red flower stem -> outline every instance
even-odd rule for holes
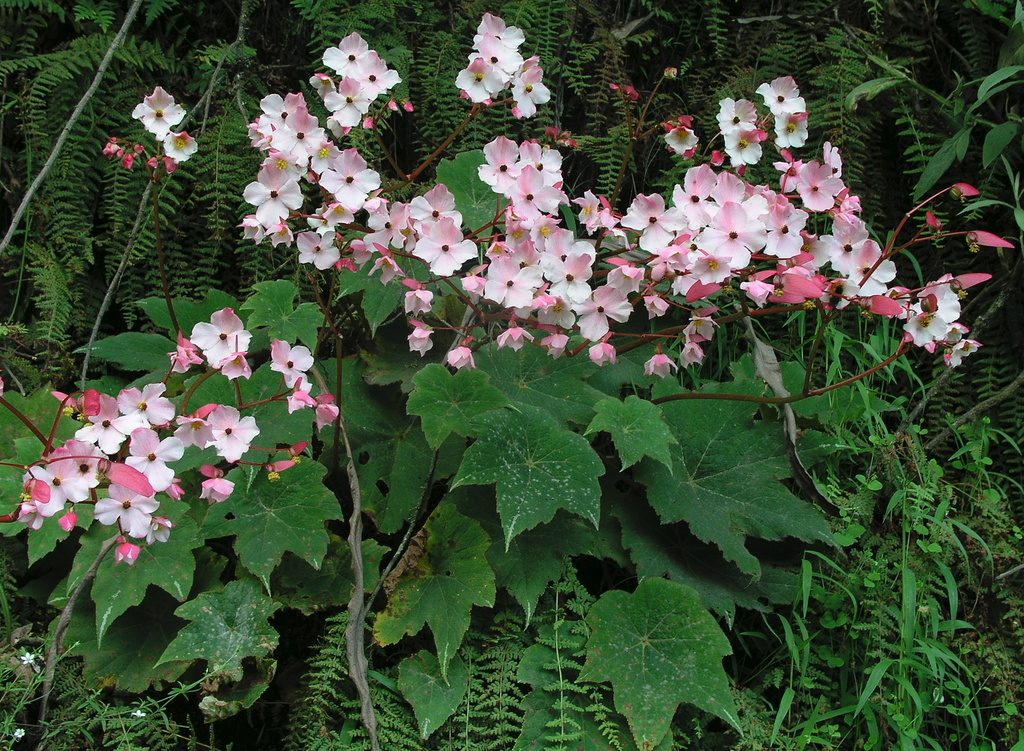
[[[196,382],[191,386],[183,399],[180,411],[182,415],[186,415],[189,401],[199,386],[206,380],[212,376],[218,371],[212,368],[198,378]]]
[[[8,401],[4,397],[0,396],[0,405],[7,409],[20,421],[42,442],[44,446],[48,448],[52,439],[48,440],[46,436],[19,410]]]

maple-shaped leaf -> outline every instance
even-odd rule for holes
[[[407,288],[399,283],[383,285],[378,274],[371,277],[372,264],[366,264],[354,272],[347,272],[342,275],[339,293],[340,298],[363,290],[361,305],[372,335],[376,334],[378,328],[388,319],[403,300]],[[403,267],[411,271],[412,264],[407,265],[403,263]]]
[[[615,708],[627,718],[638,746],[642,749],[657,746],[667,734],[676,709],[683,701],[701,708],[740,728],[722,659],[732,651],[727,638],[691,588],[663,579],[647,579],[631,594],[618,590],[607,592],[593,605],[586,619],[591,632],[587,647],[587,660],[579,679],[583,681],[609,681],[613,687]]]
[[[553,361],[540,347],[526,347],[517,352],[508,347],[500,349],[488,344],[475,355],[476,366],[489,375],[491,384],[504,392],[514,404],[532,406],[544,411],[559,420],[585,424],[592,419],[594,405],[606,396],[583,380],[597,371],[597,367],[587,358],[561,358]]]
[[[453,374],[442,365],[434,363],[426,366],[412,379],[416,389],[409,396],[407,408],[409,413],[419,415],[422,420],[423,430],[431,447],[437,449],[452,431],[463,436],[476,435],[471,422],[483,413],[510,405],[509,399],[490,383],[487,374],[477,369],[463,369]]]
[[[563,508],[587,519],[596,527],[599,519],[600,490],[597,478],[604,473],[604,465],[585,438],[562,428],[556,420],[541,410],[523,406],[516,412],[505,410],[489,413],[479,418],[480,436],[467,450],[452,487],[495,483],[497,487],[497,506],[506,538],[506,547],[519,532],[551,520],[558,509]]]
[[[185,623],[172,614],[178,603],[162,590],[150,587],[142,604],[130,607],[109,626],[101,647],[96,638],[96,615],[93,603],[85,598],[81,598],[74,609],[65,643],[71,646],[69,651],[84,658],[83,675],[91,684],[113,686],[124,692],[141,694],[154,684],[158,687],[176,679],[193,663],[194,656],[187,656],[182,659],[166,661],[159,659]]]
[[[469,669],[458,655],[453,658],[448,668],[447,680],[441,675],[440,666],[436,656],[427,651],[422,651],[404,660],[400,663],[398,686],[406,700],[412,705],[421,737],[424,741],[453,714],[462,702],[469,686]]]
[[[324,320],[323,313],[315,303],[303,303],[296,307],[294,301],[298,290],[294,283],[286,280],[276,280],[253,284],[254,293],[240,308],[250,312],[246,325],[250,330],[266,326],[270,338],[283,340],[293,345],[300,341],[310,348],[315,348],[317,343],[317,330]]]
[[[241,562],[247,569],[260,578],[268,589],[271,572],[280,562],[284,551],[291,551],[316,568],[320,566],[327,549],[328,534],[323,525],[327,520],[339,518],[342,512],[337,499],[321,482],[327,470],[315,461],[304,461],[282,473],[279,481],[271,482],[261,467],[233,470],[227,477],[237,484],[234,491],[227,500],[212,507],[203,529],[208,538],[236,535],[235,548]]]
[[[698,399],[671,401],[661,405],[667,421],[680,446],[674,453],[673,470],[645,459],[636,471],[634,477],[647,486],[648,498],[662,521],[668,523],[685,520],[697,538],[714,544],[747,575],[759,576],[761,568],[757,558],[745,546],[747,536],[771,540],[793,537],[807,541],[833,541],[827,522],[813,506],[797,497],[779,481],[790,474],[783,433],[780,425],[754,421],[750,402]],[[743,394],[756,387],[733,384],[735,390]]]
[[[96,633],[98,646],[102,646],[103,637],[110,626],[128,607],[141,603],[150,584],[165,590],[181,603],[186,599],[192,586],[196,562],[192,550],[197,546],[195,522],[185,514],[189,507],[182,501],[165,500],[160,505],[159,514],[176,520],[168,541],[142,547],[136,562],[132,567],[117,564],[113,555],[108,555],[101,563],[91,589],[91,596],[96,605]],[[82,539],[82,547],[76,557],[76,565],[80,559],[86,564],[94,561],[102,542],[110,536],[110,528],[89,529]]]
[[[797,578],[794,573],[762,563],[762,574],[757,577],[742,573],[735,565],[724,560],[720,551],[714,545],[695,539],[686,524],[663,524],[649,505],[637,500],[635,493],[617,493],[605,485],[605,500],[611,507],[611,515],[620,522],[622,545],[628,549],[640,580],[665,576],[696,590],[705,606],[732,622],[737,605],[767,612],[773,603],[791,603],[795,592]]]
[[[586,430],[585,435],[600,431],[609,432],[619,453],[623,469],[632,466],[644,456],[648,456],[662,463],[671,470],[672,462],[669,445],[677,442],[665,422],[661,409],[656,405],[635,395],[630,395],[624,400],[609,398],[600,401],[595,407],[596,415]]]
[[[264,594],[254,580],[231,581],[222,591],[204,593],[178,607],[174,615],[192,622],[179,632],[160,658],[159,664],[173,661],[203,659],[208,662],[209,672],[220,674],[237,681],[242,680],[243,672],[242,660],[247,657],[264,658],[277,646],[278,634],[269,623],[269,617],[281,606]]]
[[[448,504],[438,507],[408,550],[399,567],[402,571],[389,596],[387,607],[378,616],[374,625],[374,637],[380,645],[396,644],[403,636],[417,634],[424,625],[428,625],[433,633],[442,676],[447,677],[448,666],[468,629],[473,605],[493,606],[495,593],[494,574],[484,558],[491,541],[476,521],[460,515],[453,505]]]

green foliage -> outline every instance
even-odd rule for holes
[[[718,383],[743,345],[719,336],[719,364],[656,388],[633,359],[601,372],[582,356],[551,361],[537,346],[515,352],[485,344],[475,353],[480,370],[449,372],[436,352],[421,361],[395,352],[402,287],[383,287],[365,270],[324,285],[293,270],[292,249],[243,241],[237,226],[250,207],[239,198],[260,165],[244,129],[267,91],[305,90],[310,64],[351,31],[359,31],[400,71],[417,111],[381,125],[379,136],[408,174],[464,121],[469,108],[452,83],[484,5],[442,6],[422,0],[292,0],[290,8],[180,7],[176,0],[151,0],[69,139],[1,264],[0,354],[32,387],[67,381],[123,256],[127,266],[93,355],[114,381],[129,373],[165,371],[175,334],[163,299],[148,297],[161,285],[144,175],[104,161],[98,149],[111,135],[143,138],[128,112],[156,82],[193,101],[210,92],[190,128],[202,145],[190,166],[157,186],[169,282],[184,333],[222,307],[239,309],[261,345],[279,337],[337,355],[316,376],[337,386],[365,515],[364,592],[354,593],[346,522],[354,501],[337,432],[312,433],[308,413],[288,414],[279,376],[262,360],[237,388],[261,426],[258,457],[230,472],[237,494],[214,507],[196,499],[164,505],[176,524],[170,542],[144,548],[133,569],[105,560],[74,610],[66,643],[82,661],[65,660],[52,692],[51,748],[158,748],[198,747],[200,732],[152,698],[138,718],[94,686],[155,698],[179,677],[206,678],[201,710],[218,727],[235,728],[229,714],[274,710],[292,749],[369,748],[345,650],[347,614],[325,615],[362,596],[373,620],[370,684],[383,749],[550,749],[916,747],[985,749],[1020,732],[1021,597],[991,575],[1019,559],[1021,511],[1011,480],[1020,473],[1018,401],[1003,402],[996,424],[967,433],[942,478],[937,467],[882,429],[931,379],[893,365],[850,390],[796,406],[804,446],[844,504],[833,534],[819,512],[796,494],[779,415],[766,405],[692,397],[763,395],[748,363],[733,366],[740,385]],[[792,8],[708,2],[681,11],[674,3],[516,0],[486,7],[524,30],[553,90],[552,102],[531,125],[496,107],[470,123],[435,166],[473,231],[488,225],[502,205],[478,178],[479,148],[499,132],[521,140],[547,125],[575,131],[580,147],[566,154],[567,183],[628,196],[674,184],[689,165],[665,153],[658,121],[684,113],[698,115],[703,148],[710,145],[716,101],[778,76],[794,75],[811,102],[813,138],[843,147],[850,182],[883,223],[906,205],[904,198],[974,161],[988,171],[971,217],[1007,215],[1001,235],[1021,229],[1019,118],[1012,106],[1022,72],[1011,48],[1022,24],[1000,3],[938,7],[926,25],[899,4],[807,2]],[[105,0],[0,3],[4,216],[42,164],[108,45],[123,8]],[[49,525],[31,534],[2,530],[38,602],[62,606],[98,554],[103,536]],[[1016,376],[1014,324],[996,331],[974,374],[931,398],[933,414],[998,394]],[[0,473],[0,496],[17,499],[37,445],[0,409]],[[831,383],[884,358],[880,343],[850,325],[824,341]],[[630,143],[624,101],[609,83],[651,91],[668,64],[681,71],[652,101],[647,141]],[[235,398],[236,384],[175,375],[168,387],[183,409]],[[23,400],[8,385],[7,399],[63,441],[78,427],[44,392]],[[0,696],[18,723],[27,724],[38,680],[0,662]],[[262,466],[276,448],[309,442],[307,454],[275,482]],[[383,173],[389,169],[373,133],[358,129],[349,136]],[[286,718],[289,683],[274,670],[304,671],[305,684]],[[789,322],[778,341],[796,352],[812,337]],[[394,195],[411,196],[429,185],[429,169]],[[5,625],[51,618],[15,610]],[[1014,280],[1020,262],[1006,254],[1003,277]],[[962,50],[963,70],[949,68],[948,49]],[[461,317],[465,301],[438,313],[441,320]],[[815,549],[794,573],[804,542]],[[998,64],[994,30],[1006,38]],[[191,464],[218,463],[210,450]],[[326,616],[321,644],[309,644]]]
[[[643,581],[632,595],[615,591],[606,593],[590,610],[587,619],[592,632],[587,647],[587,661],[579,680],[608,680],[613,685],[616,708],[628,719],[638,746],[645,747],[657,746],[666,736],[676,709],[681,702],[691,703],[723,718],[739,730],[740,725],[721,663],[722,658],[731,653],[731,647],[713,619],[702,606],[695,590],[663,579],[655,578]]]

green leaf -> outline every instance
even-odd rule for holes
[[[600,431],[606,431],[610,433],[618,451],[623,469],[632,466],[644,456],[649,456],[667,466],[671,472],[672,462],[668,444],[676,442],[664,420],[661,409],[648,401],[631,394],[624,401],[614,398],[604,399],[595,406],[597,414],[586,430],[585,435]]]
[[[275,599],[286,607],[292,607],[307,615],[323,609],[345,605],[351,597],[353,582],[352,562],[347,541],[333,535],[328,545],[327,553],[319,569],[314,568],[300,557],[289,552],[284,553],[281,564],[274,570],[271,579],[271,590]],[[365,571],[364,586],[369,591],[373,589],[379,579],[380,563],[386,548],[369,539],[362,542],[363,562]]]
[[[869,101],[879,94],[893,87],[906,80],[905,78],[891,77],[885,77],[868,81],[861,84],[854,88],[847,96],[845,102],[846,107],[851,111],[855,110],[861,101],[865,100]]]
[[[328,536],[323,524],[328,520],[340,518],[343,514],[338,501],[321,482],[326,470],[321,464],[308,460],[283,472],[279,481],[271,482],[264,471],[257,467],[250,485],[246,483],[243,469],[234,469],[227,477],[237,484],[235,490],[227,500],[211,507],[203,532],[210,538],[237,535],[235,549],[243,566],[256,575],[269,590],[271,572],[280,562],[284,551],[291,551],[305,560],[315,568],[319,568],[327,550]]]
[[[468,229],[475,230],[493,221],[498,212],[508,203],[479,178],[478,168],[487,162],[482,150],[463,152],[453,159],[441,161],[437,167],[437,182],[445,184],[454,196],[457,210],[463,215],[463,226]]]
[[[280,339],[294,345],[299,340],[311,349],[316,348],[318,327],[324,322],[323,314],[315,303],[303,303],[296,308],[294,302],[297,291],[296,285],[284,279],[253,284],[255,294],[240,307],[251,312],[246,323],[248,329],[267,327],[270,339]]]
[[[238,302],[228,294],[216,289],[210,289],[201,301],[183,300],[174,300],[173,303],[176,317],[184,335],[189,338],[195,325],[200,322],[208,322],[214,313],[225,308],[238,308]],[[160,296],[139,300],[137,304],[157,326],[174,336],[176,345],[176,332],[172,326],[165,299]]]
[[[96,639],[94,605],[88,598],[81,598],[74,609],[66,640],[71,652],[84,658],[83,674],[92,684],[114,686],[123,691],[140,695],[153,684],[160,684],[175,680],[193,663],[194,655],[173,661],[159,660],[184,623],[172,613],[178,603],[161,590],[150,589],[142,605],[130,607],[107,630],[101,648]]]
[[[477,441],[468,448],[452,487],[493,483],[497,485],[497,506],[506,538],[506,548],[518,533],[552,519],[559,508],[564,508],[598,525],[600,509],[600,491],[597,478],[605,472],[602,462],[583,437],[561,428],[551,416],[537,409],[523,407],[520,412],[503,411],[488,413],[480,418],[481,434]]]
[[[370,276],[369,273],[373,265],[368,263],[355,272],[345,271],[341,274],[339,297],[343,297],[363,290],[361,305],[372,334],[376,334],[378,327],[388,320],[404,298],[406,288],[398,282],[384,285],[379,276]]]
[[[427,490],[427,482],[431,475],[431,468],[434,452],[427,446],[425,438],[417,426],[413,426],[380,442],[360,445],[358,454],[359,466],[359,477],[365,508],[371,513],[378,528],[385,533],[395,533],[403,527],[418,507]]]
[[[739,571],[734,565],[724,560],[720,552],[712,546],[695,539],[684,524],[662,524],[652,509],[631,495],[620,494],[611,511],[621,524],[622,544],[628,548],[638,576],[642,580],[666,576],[697,591],[704,605],[732,622],[737,606],[768,612],[772,603],[791,603],[795,592],[797,578],[794,573],[766,565],[757,579]]]
[[[533,406],[562,421],[588,424],[593,416],[593,407],[607,395],[583,381],[596,372],[598,368],[587,358],[561,358],[553,361],[540,347],[527,347],[517,353],[510,348],[497,349],[493,346],[486,346],[475,356],[478,367],[489,375],[491,384],[505,393],[514,404]]]
[[[714,619],[701,604],[697,595],[691,588],[663,579],[650,579],[640,583],[633,595],[619,590],[607,592],[592,607],[586,619],[592,633],[587,645],[587,660],[579,679],[585,681],[609,681],[613,686],[616,709],[627,718],[638,746],[642,748],[657,745],[667,735],[672,718],[680,703],[685,702],[701,708],[725,720],[738,729],[739,723],[721,659],[732,653],[730,644]]]
[[[135,332],[127,332],[94,342],[92,350],[92,357],[116,363],[126,370],[141,371],[169,370],[170,360],[168,353],[174,352],[177,345],[165,336]],[[75,349],[75,354],[85,353],[86,346]]]
[[[413,707],[421,738],[425,740],[452,715],[463,701],[469,686],[469,669],[458,655],[453,658],[449,666],[447,680],[442,675],[437,657],[425,650],[404,660],[400,663],[398,685],[404,697]]]
[[[928,190],[932,188],[944,175],[962,150],[969,144],[971,128],[965,127],[945,142],[931,159],[920,176],[914,191],[914,201],[920,200]]]
[[[222,591],[204,593],[177,608],[174,615],[192,622],[182,629],[160,658],[160,663],[182,660],[206,659],[210,672],[226,675],[237,682],[243,677],[242,660],[247,657],[264,658],[277,646],[278,635],[268,622],[270,617],[280,606],[262,593],[258,585],[252,580],[231,581]]]
[[[167,542],[143,546],[135,564],[131,566],[117,565],[113,555],[106,556],[97,573],[92,589],[92,597],[96,605],[96,628],[97,644],[101,645],[107,629],[128,607],[140,604],[150,584],[162,588],[181,603],[186,599],[192,586],[196,563],[192,550],[203,542],[196,540],[196,523],[184,514],[188,507],[184,502],[167,500],[161,503],[159,513],[174,520],[175,525]],[[87,531],[77,558],[89,563],[94,560],[103,541],[110,536],[110,528]]]
[[[483,413],[510,405],[509,399],[490,383],[487,374],[477,369],[463,369],[453,374],[442,365],[434,363],[426,366],[412,379],[415,387],[408,400],[408,413],[421,416],[423,430],[431,447],[437,449],[452,432],[465,436],[476,435],[471,422]]]
[[[495,592],[494,574],[484,558],[491,541],[478,523],[459,514],[453,505],[441,505],[423,527],[421,542],[411,546],[396,571],[403,570],[389,596],[387,607],[377,618],[374,627],[374,637],[380,645],[396,644],[403,636],[417,634],[424,625],[428,625],[433,633],[442,677],[447,678],[448,667],[468,628],[473,605],[493,606]]]
[[[1024,71],[1024,66],[1014,65],[1015,66],[1003,67],[988,75],[979,86],[977,99],[971,110],[975,110],[995,93],[1006,86],[999,87],[999,85],[1012,76]]]
[[[760,574],[759,560],[746,549],[746,536],[772,540],[794,537],[808,541],[832,542],[828,524],[814,507],[792,494],[780,481],[790,474],[781,425],[752,421],[753,407],[747,402],[696,399],[672,401],[662,405],[667,420],[679,443],[672,473],[662,465],[645,460],[636,471],[635,477],[648,487],[648,499],[664,523],[685,520],[698,539],[716,544],[729,560],[735,561],[743,573],[756,576]],[[737,386],[733,390],[752,392],[761,388],[753,385],[749,387]]]
[[[982,161],[983,167],[987,167],[1000,156],[1005,148],[1017,135],[1019,128],[1019,123],[1015,121],[1007,121],[993,128],[987,133],[984,141]]]

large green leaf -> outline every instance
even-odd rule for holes
[[[453,159],[445,160],[437,165],[437,182],[445,184],[454,197],[457,209],[463,216],[463,224],[466,229],[476,230],[492,222],[499,211],[507,204],[506,200],[494,192],[479,176],[478,168],[487,161],[482,151],[469,151],[461,153]]]
[[[372,264],[367,263],[357,271],[342,271],[339,295],[344,296],[363,291],[361,306],[372,334],[376,334],[377,329],[392,315],[404,298],[407,288],[397,282],[382,284],[379,274],[371,276]]]
[[[144,692],[152,684],[163,684],[177,679],[193,662],[195,656],[187,656],[179,660],[169,661],[159,660],[184,623],[173,614],[178,602],[161,590],[150,588],[141,605],[130,607],[109,627],[100,646],[96,638],[94,605],[89,598],[81,598],[76,605],[65,640],[71,652],[84,658],[83,676],[93,684],[115,686],[122,691],[137,694]]]
[[[648,456],[662,463],[671,470],[671,459],[669,444],[677,443],[664,420],[661,409],[647,400],[642,399],[635,395],[630,395],[624,400],[613,398],[604,399],[595,406],[597,414],[586,430],[585,435],[600,431],[606,431],[610,433],[620,456],[622,467],[627,468],[639,461],[644,456]]]
[[[242,660],[247,657],[267,657],[277,645],[279,635],[268,623],[270,616],[281,606],[262,593],[258,584],[252,580],[231,581],[221,592],[205,592],[176,609],[175,615],[192,622],[181,630],[160,658],[160,663],[204,659],[208,662],[210,672],[221,674],[239,682],[243,675]]]
[[[495,592],[494,574],[484,558],[491,541],[478,523],[459,514],[453,505],[444,504],[435,511],[404,557],[400,567],[402,571],[389,597],[387,607],[377,618],[374,627],[374,637],[380,645],[396,644],[403,636],[417,634],[425,624],[429,626],[434,636],[442,676],[447,677],[448,666],[469,628],[472,605],[493,606]]]
[[[613,686],[616,709],[627,718],[638,746],[645,748],[657,746],[667,734],[675,711],[682,701],[699,707],[740,728],[722,661],[732,650],[727,638],[691,588],[663,579],[647,579],[631,594],[621,591],[607,591],[591,609],[586,620],[592,631],[587,646],[587,661],[580,676],[583,681],[609,681]]]
[[[237,484],[230,498],[211,507],[203,531],[209,538],[236,535],[235,549],[243,566],[260,578],[269,590],[270,573],[280,562],[284,551],[293,552],[318,569],[327,550],[328,536],[323,523],[343,515],[338,500],[321,482],[327,470],[317,462],[305,461],[280,474],[280,480],[271,483],[266,472],[256,466],[247,472],[240,468],[232,471],[227,477]]]
[[[213,313],[224,308],[238,308],[238,302],[228,294],[216,289],[208,289],[202,301],[182,300],[173,300],[176,318],[185,336],[189,337],[196,323],[209,321]],[[166,301],[163,297],[153,297],[140,300],[137,303],[157,326],[169,332],[173,337],[177,332],[173,331]],[[244,313],[241,317],[245,319]]]
[[[762,574],[756,578],[739,571],[735,565],[723,559],[721,553],[714,546],[694,538],[685,524],[662,524],[652,509],[633,495],[621,495],[615,500],[611,513],[620,521],[623,546],[628,548],[640,580],[665,576],[696,590],[705,606],[723,616],[731,623],[737,606],[765,611],[774,603],[787,603],[792,601],[798,577],[793,573],[762,563]],[[612,494],[606,488],[606,497]]]
[[[240,308],[250,311],[246,326],[251,329],[266,327],[271,339],[280,339],[292,344],[300,341],[311,349],[316,348],[318,328],[325,318],[315,303],[303,303],[296,307],[294,301],[297,291],[296,285],[284,279],[253,284],[255,292]]]
[[[593,419],[593,407],[606,395],[583,381],[598,369],[587,357],[565,357],[553,360],[540,347],[526,347],[517,352],[509,348],[499,349],[490,344],[476,354],[475,361],[479,368],[490,375],[490,382],[506,394],[514,404],[537,407],[558,419],[585,425]]]
[[[469,687],[469,669],[457,654],[449,665],[447,679],[442,676],[437,657],[425,650],[402,661],[399,667],[399,687],[404,697],[412,705],[421,737],[425,740],[452,715],[462,702]]]
[[[749,402],[696,399],[663,403],[662,407],[668,423],[679,443],[672,470],[646,459],[635,472],[636,478],[647,486],[649,500],[663,522],[686,521],[697,538],[718,545],[728,560],[736,562],[742,572],[757,577],[760,573],[760,563],[746,547],[747,536],[771,540],[793,537],[808,541],[832,542],[828,523],[813,506],[794,495],[779,481],[790,474],[782,427],[752,420],[753,409]],[[735,386],[734,390],[748,392],[758,387]]]
[[[427,444],[422,432],[414,425],[401,432],[376,443],[360,445],[354,449],[358,455],[358,470],[364,505],[379,529],[388,534],[396,532],[409,522],[427,491],[426,484],[430,477],[434,453]]]
[[[303,559],[291,553],[285,553],[281,563],[272,573],[271,584],[274,598],[284,606],[295,608],[307,615],[318,610],[345,605],[350,599],[354,582],[350,549],[346,541],[332,535],[326,555],[319,569],[315,569]],[[365,572],[364,583],[365,589],[369,591],[375,587],[379,578],[380,562],[387,549],[370,539],[362,541],[363,560]]]
[[[500,391],[489,383],[489,378],[484,372],[474,369],[464,369],[453,374],[442,365],[436,363],[425,366],[413,379],[415,388],[408,400],[408,412],[421,416],[424,432],[431,447],[438,448],[446,437],[453,432],[463,436],[475,435],[472,425],[474,418],[489,411],[508,406],[511,402]]]
[[[167,542],[143,546],[135,565],[116,564],[114,555],[108,555],[101,564],[92,587],[92,597],[96,605],[96,633],[98,645],[102,645],[104,635],[113,622],[129,607],[141,603],[149,585],[161,587],[181,603],[186,599],[192,586],[196,564],[192,549],[197,546],[195,521],[184,515],[188,505],[181,501],[164,500],[157,514],[173,519],[175,525]],[[93,527],[83,538],[83,544],[76,559],[88,565],[94,560],[102,543],[112,533],[110,528],[98,528]]]
[[[170,366],[170,358],[167,354],[175,351],[176,343],[161,335],[136,332],[127,332],[96,341],[91,350],[93,357],[116,363],[126,370],[137,371],[153,371],[161,369],[168,370]],[[84,346],[74,352],[79,355],[85,351]]]
[[[506,549],[516,534],[552,519],[559,508],[564,508],[587,519],[597,526],[600,512],[600,490],[597,478],[605,472],[602,462],[584,438],[560,427],[556,420],[541,410],[523,406],[518,413],[506,410],[489,413],[478,419],[482,428],[479,438],[467,451],[452,487],[493,483],[497,485],[497,506],[506,538]]]

